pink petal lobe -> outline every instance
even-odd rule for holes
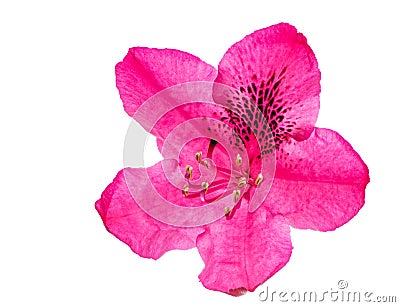
[[[206,288],[223,292],[236,296],[255,289],[278,271],[288,262],[292,249],[290,237],[290,230],[282,216],[272,216],[262,207],[253,213],[249,213],[243,203],[241,208],[236,212],[232,219],[222,219],[206,227],[206,231],[197,238],[197,248],[206,266],[198,277]]]
[[[212,82],[216,76],[216,69],[193,55],[178,50],[168,49],[137,48],[131,48],[123,60],[116,65],[116,83],[126,112],[144,128],[162,141],[177,125],[191,118],[202,117],[218,117],[214,114],[221,112],[219,107],[202,102],[205,101],[212,101],[211,90]]]
[[[128,53],[122,61],[116,65],[116,84],[123,102],[125,111],[131,116],[135,113],[139,106],[156,93],[172,86],[183,83],[194,81],[214,81],[216,74],[215,68],[196,57],[188,53],[177,50],[169,49],[160,49],[139,47],[135,47],[130,49]]]
[[[102,194],[101,198],[96,202],[95,206],[107,230],[123,242],[127,244],[134,252],[142,257],[157,259],[170,250],[179,249],[183,250],[193,248],[198,235],[204,231],[199,227],[186,228],[170,226],[155,219],[147,214],[140,208],[131,195],[124,175],[124,171],[120,171],[114,180],[105,190]],[[149,171],[150,176],[154,175],[160,171],[158,166]],[[175,193],[175,198],[182,194]],[[171,191],[168,196],[174,195]]]
[[[262,111],[268,122],[275,138],[275,142],[278,146],[289,136],[297,140],[307,139],[312,132],[319,110],[320,74],[317,61],[313,52],[307,43],[306,39],[302,34],[297,32],[296,28],[288,24],[281,23],[252,33],[231,47],[225,54],[218,67],[218,74],[216,81],[233,87],[249,97],[254,104]]]
[[[332,230],[346,223],[357,214],[365,202],[365,188],[369,181],[368,168],[351,145],[336,132],[328,129],[316,128],[309,139],[301,142],[291,141],[277,152],[277,162],[276,175],[265,204],[273,214],[283,214],[291,226],[298,228],[325,231]]]

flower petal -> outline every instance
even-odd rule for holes
[[[204,286],[209,289],[225,292],[235,296],[244,294],[246,290],[253,291],[261,284],[282,268],[289,260],[292,249],[290,237],[290,230],[282,216],[271,216],[263,207],[252,213],[248,212],[245,205],[235,213],[232,219],[222,219],[208,226],[205,232],[197,238],[197,247],[204,262],[205,266],[199,277]]]
[[[263,113],[267,119],[275,138],[275,142],[278,146],[289,136],[297,140],[307,139],[312,132],[316,121],[319,109],[320,73],[316,59],[304,36],[297,32],[296,28],[288,24],[282,23],[252,33],[231,47],[225,54],[218,67],[218,74],[216,81],[233,87],[248,95]],[[247,109],[242,113],[246,117]]]
[[[192,118],[207,117],[218,118],[218,114],[222,111],[222,107],[215,104],[210,104],[212,100],[212,82],[216,76],[216,69],[192,55],[181,51],[168,49],[132,48],[122,62],[118,63],[116,67],[117,85],[126,112],[146,130],[159,138],[161,144],[168,134],[179,124]]]
[[[196,237],[204,231],[201,227],[186,228],[171,226],[163,223],[153,218],[147,214],[140,208],[132,197],[128,188],[124,175],[124,171],[120,171],[114,180],[105,190],[102,194],[101,198],[96,202],[95,206],[102,219],[107,230],[123,242],[130,246],[134,252],[142,257],[157,259],[170,250],[179,249],[183,250],[191,248],[195,246]]]
[[[317,128],[307,141],[299,142],[292,141],[276,152],[278,159],[275,179],[266,200],[266,204],[273,214],[281,214],[286,217],[290,225],[297,228],[318,230],[323,231],[332,230],[344,224],[354,217],[364,204],[365,190],[366,186],[369,181],[368,168],[351,145],[336,132],[328,129]]]
[[[194,81],[214,81],[216,74],[215,68],[196,57],[188,53],[182,51],[171,49],[160,49],[139,47],[135,47],[130,49],[128,53],[121,62],[116,65],[116,84],[123,102],[125,111],[131,116],[135,113],[139,106],[156,93],[172,86],[183,83]]]
[[[166,137],[171,130],[180,123],[192,118],[206,116],[211,117],[213,113],[221,111],[216,106],[205,103],[200,103],[196,101],[211,101],[211,86],[209,82],[214,80],[216,76],[216,69],[193,55],[178,50],[142,48],[137,47],[130,49],[124,60],[116,65],[116,82],[126,112],[142,125],[146,130],[162,140]],[[179,87],[175,85],[196,81],[209,81],[202,83],[197,83],[193,85],[188,84]],[[162,90],[173,87],[166,92]]]

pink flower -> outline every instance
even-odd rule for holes
[[[130,168],[120,171],[96,203],[96,208],[108,231],[127,244],[134,252],[143,257],[157,259],[169,250],[197,248],[206,266],[198,277],[206,288],[237,295],[254,290],[284,266],[290,258],[292,248],[289,226],[322,231],[334,230],[353,218],[364,204],[365,187],[369,181],[368,168],[349,143],[335,131],[314,127],[319,109],[320,75],[316,59],[304,36],[289,24],[278,24],[252,33],[230,48],[219,63],[218,71],[191,54],[169,49],[131,48],[122,62],[116,65],[117,86],[126,111],[158,139],[159,147],[165,160],[147,168]],[[155,125],[153,115],[166,106],[150,99],[164,90],[179,84],[185,84],[179,87],[204,85],[217,101],[225,98],[226,105],[197,102],[181,105],[167,112]],[[236,89],[227,96],[219,96],[218,86]],[[203,134],[200,138],[190,139],[193,131]],[[236,134],[225,134],[226,129],[233,129]],[[259,114],[263,115],[268,125],[259,120]],[[197,213],[192,216],[187,214],[187,208]],[[212,89],[207,82],[217,82]],[[185,147],[177,145],[186,140]],[[176,207],[167,207],[170,202]]]

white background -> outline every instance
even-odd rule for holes
[[[0,306],[261,306],[268,303],[259,301],[258,295],[267,285],[271,290],[335,290],[339,279],[348,280],[350,290],[371,291],[379,295],[396,295],[400,301],[398,220],[400,203],[399,198],[398,126],[399,84],[399,21],[396,1],[232,1],[224,3],[213,1],[17,1],[0,4],[0,131],[1,135],[0,168],[1,188],[0,235]],[[290,22],[305,34],[318,59],[322,75],[321,109],[317,125],[337,130],[352,144],[369,166],[371,181],[367,188],[366,205],[354,219],[336,231],[327,233],[292,230],[293,252],[290,262],[264,285],[254,292],[238,298],[205,289],[198,280],[203,264],[196,250],[170,252],[157,261],[142,259],[106,231],[94,207],[94,203],[122,166],[123,141],[131,119],[124,113],[115,84],[114,67],[132,46],[167,47],[187,51],[216,66],[225,51],[229,46],[255,30],[282,21]]]

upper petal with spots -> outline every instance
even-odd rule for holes
[[[315,55],[308,45],[305,37],[292,26],[288,24],[281,23],[252,33],[231,47],[225,54],[218,67],[218,74],[216,81],[233,87],[248,95],[252,101],[262,112],[267,119],[274,136],[276,145],[279,146],[286,138],[291,137],[297,140],[307,139],[312,132],[317,118],[319,109],[320,73]],[[235,120],[240,123],[241,119]]]

